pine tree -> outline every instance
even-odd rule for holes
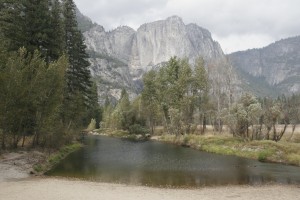
[[[61,48],[58,53],[56,49],[56,44],[58,43],[62,44],[60,37],[57,35],[61,32],[61,28],[57,27],[57,22],[53,20],[55,16],[56,21],[60,19],[59,13],[53,13],[54,9],[51,10],[53,11],[51,14],[50,9],[51,1],[47,0],[25,0],[21,1],[15,0],[11,0],[1,5],[0,18],[0,28],[1,26],[0,35],[1,39],[5,39],[6,47],[9,51],[18,51],[20,47],[25,47],[28,53],[34,53],[35,50],[38,50],[42,55],[42,56],[47,62],[56,60],[62,53]]]
[[[49,35],[50,45],[49,54],[50,58],[52,61],[56,60],[63,54],[65,46],[64,43],[64,38],[63,23],[61,15],[62,13],[60,0],[54,0],[50,5],[51,9],[51,13],[50,28],[51,33]]]
[[[83,41],[83,37],[81,33],[78,29],[76,18],[75,7],[73,0],[65,0],[63,9],[65,38],[66,52],[69,58],[69,62],[70,64],[69,68],[67,72],[67,84],[68,90],[71,94],[77,91],[81,92],[84,96],[88,97],[89,89],[91,86],[89,66],[89,62],[87,60],[88,56],[86,52],[86,47]]]
[[[24,15],[21,15],[23,11],[23,7],[21,3],[17,0],[8,0],[10,1],[5,1],[5,3],[1,3],[0,6],[0,39],[3,46],[3,47],[9,51],[17,51],[20,47],[24,46],[24,41],[25,41],[23,28],[24,30]]]
[[[32,54],[35,50],[39,50],[44,58],[48,61],[50,60],[50,55],[49,55],[51,43],[50,40],[51,28],[50,24],[51,20],[51,15],[49,7],[49,0],[23,0],[24,11],[23,9],[24,15],[24,27],[25,43],[24,47]]]
[[[88,56],[86,52],[86,47],[84,43],[82,35],[78,28],[76,19],[75,6],[73,0],[63,0],[63,14],[64,20],[63,22],[65,46],[65,50],[69,60],[69,66],[67,70],[66,79],[65,104],[64,122],[70,124],[75,123],[79,124],[82,123],[87,111],[89,103],[91,87],[90,74],[89,68]],[[73,119],[76,115],[77,119]]]

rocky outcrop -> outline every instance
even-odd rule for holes
[[[163,63],[169,60],[173,55],[182,58],[189,58],[191,64],[197,57],[203,57],[207,63],[217,60],[225,60],[225,57],[219,44],[213,40],[209,31],[195,24],[191,24],[185,25],[180,17],[172,16],[167,19],[145,24],[139,27],[136,31],[129,27],[123,26],[117,28],[111,31],[105,31],[103,27],[99,25],[94,26],[84,33],[85,41],[89,53],[91,57],[91,71],[94,78],[99,85],[99,93],[101,97],[108,95],[113,99],[118,99],[123,88],[127,89],[129,93],[133,96],[139,93],[142,89],[141,80],[143,74],[151,69],[159,67]]]
[[[201,56],[206,60],[222,59],[224,56],[223,52],[219,44],[213,40],[209,31],[194,24],[185,25],[180,17],[176,16],[172,16],[167,19],[145,24],[138,28],[133,41],[131,57],[129,64],[133,78],[140,79],[141,72],[146,71],[159,64],[168,61],[173,55],[181,58],[189,58],[190,62],[192,62],[197,58]]]
[[[259,49],[255,49],[244,51],[234,53],[229,55],[230,60],[233,66],[239,70],[244,74],[247,74],[249,80],[254,78],[259,79],[264,82],[264,84],[271,88],[275,91],[275,95],[284,94],[300,93],[300,37],[298,36],[278,41],[266,47]]]

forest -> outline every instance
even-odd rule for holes
[[[67,143],[79,135],[80,131],[86,127],[90,119],[98,117],[97,89],[91,78],[88,59],[82,34],[78,29],[75,12],[75,3],[71,0],[65,0],[61,2],[57,0],[52,1],[46,0],[35,1],[31,0],[10,0],[0,4],[0,111],[0,145],[2,149],[13,148],[29,143],[32,147],[39,146],[53,148]]]

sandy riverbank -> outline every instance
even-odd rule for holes
[[[169,189],[153,188],[141,186],[130,186],[124,185],[89,182],[84,181],[46,178],[31,178],[27,180],[0,182],[0,195],[1,199],[10,200],[16,200],[20,199],[25,200],[36,200],[40,199],[47,200],[66,200],[70,199],[75,200],[91,200],[98,199],[121,200],[152,200],[156,199],[165,200],[193,200],[191,199],[212,200],[228,199],[253,200],[261,199],[268,200],[295,200],[300,198],[300,188],[296,186],[282,186],[278,185],[270,186],[258,186],[254,187],[246,186],[235,186],[213,187],[194,189]]]
[[[34,164],[38,163],[46,159],[45,153],[42,153],[38,151],[19,151],[17,152],[11,152],[2,154],[0,160],[0,182],[18,179],[26,178],[30,177],[30,173],[34,172],[33,168]]]

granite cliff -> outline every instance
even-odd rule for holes
[[[191,24],[185,25],[181,18],[177,16],[173,16],[166,19],[141,25],[136,31],[130,27],[124,26],[119,27],[111,31],[106,31],[101,25],[94,25],[88,30],[84,32],[85,42],[89,53],[91,57],[91,71],[94,78],[99,85],[99,93],[102,98],[107,95],[113,98],[118,99],[123,88],[127,89],[133,97],[140,92],[142,88],[141,79],[143,74],[151,69],[158,67],[163,63],[169,60],[172,56],[176,56],[180,58],[189,58],[191,64],[197,57],[203,57],[207,63],[219,60],[224,60],[225,56],[219,44],[213,40],[209,31],[195,24]]]

